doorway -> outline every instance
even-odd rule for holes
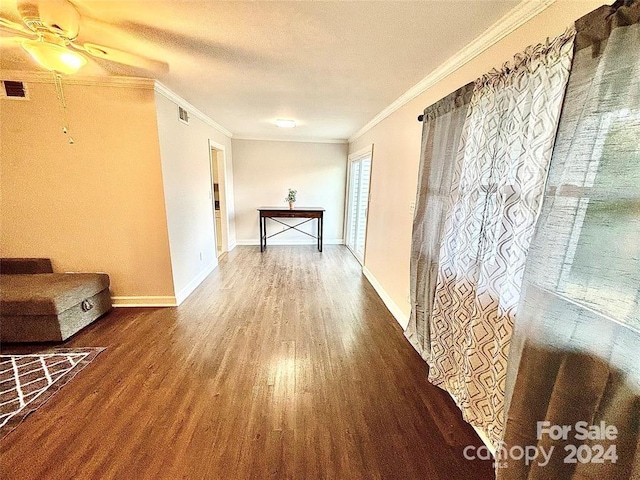
[[[210,196],[212,203],[214,217],[213,219],[215,235],[215,244],[216,254],[218,258],[223,254],[227,252],[229,247],[228,234],[228,215],[226,175],[226,169],[225,146],[209,140],[210,160],[211,187]]]
[[[367,220],[369,200],[371,169],[373,145],[348,156],[349,158],[347,206],[346,225],[346,245],[362,265],[364,265],[366,242]]]

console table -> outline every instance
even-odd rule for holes
[[[297,207],[293,209],[286,207],[258,207],[259,214],[260,230],[260,251],[263,252],[267,246],[267,239],[291,229],[296,230],[317,240],[318,251],[322,252],[323,240],[323,216],[325,209],[318,207]],[[317,237],[297,228],[300,226],[313,220],[317,218],[318,232]],[[267,218],[288,227],[283,230],[267,236]],[[280,218],[305,218],[305,220],[292,226],[278,220]]]

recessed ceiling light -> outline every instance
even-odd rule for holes
[[[276,122],[276,126],[282,128],[292,128],[296,126],[296,124],[294,120],[288,119],[277,119]]]

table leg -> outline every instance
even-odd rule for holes
[[[263,219],[262,215],[259,214],[260,234],[259,240],[260,242],[260,251],[262,252],[264,251],[263,246]]]
[[[322,214],[319,218],[319,226],[320,224],[319,233],[319,251],[322,252],[323,248],[323,216]]]
[[[263,225],[264,233],[264,248],[266,251],[267,247],[267,236],[268,238],[267,229],[267,219],[270,217],[265,217],[263,218],[264,226]]]

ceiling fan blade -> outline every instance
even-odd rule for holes
[[[23,34],[26,36],[31,36],[35,34],[23,25],[12,21],[7,19],[3,17],[0,17],[0,28],[7,30],[10,30],[14,32],[18,32]]]
[[[43,23],[53,30],[58,32],[68,38],[73,39],[77,37],[79,31],[80,17],[79,13],[73,4],[66,0],[48,0],[44,1],[40,0],[39,5],[40,18]]]
[[[17,6],[18,12],[25,23],[30,26],[34,25],[34,29],[43,26],[50,31],[60,34],[67,38],[74,39],[78,35],[80,19],[80,15],[74,5],[67,0],[17,0]]]
[[[39,17],[38,4],[38,0],[16,0],[16,7],[21,18],[35,18]]]
[[[0,36],[0,45],[5,46],[21,46],[23,41],[24,41],[24,37],[15,36],[11,37],[6,37]]]
[[[143,69],[161,74],[169,72],[169,65],[165,62],[155,60],[113,48],[91,43],[85,43],[81,46],[71,43],[72,46],[84,51],[92,56]]]

